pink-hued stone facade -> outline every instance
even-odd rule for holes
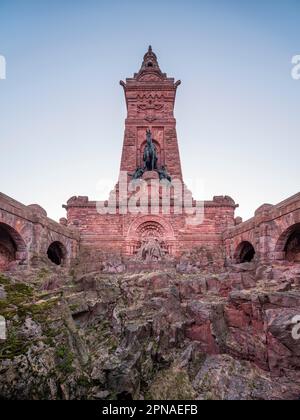
[[[234,211],[237,206],[231,198],[220,196],[204,203],[204,217],[198,225],[194,226],[188,224],[186,211],[182,207],[182,214],[175,214],[174,207],[171,201],[170,214],[163,214],[160,202],[159,214],[155,215],[149,214],[121,214],[118,207],[116,214],[101,215],[97,213],[96,202],[89,201],[87,197],[73,197],[66,204],[68,224],[79,229],[81,237],[81,242],[84,246],[95,247],[119,252],[124,255],[130,256],[135,254],[139,248],[142,236],[147,234],[147,231],[152,231],[165,242],[164,245],[170,255],[177,256],[188,249],[202,245],[212,249],[222,245],[222,234],[225,229],[234,226]],[[121,159],[120,172],[133,173],[137,167],[142,166],[142,158],[146,140],[146,130],[150,128],[158,156],[158,166],[165,166],[172,179],[183,181],[174,114],[176,92],[180,82],[168,77],[161,71],[156,57],[150,46],[148,51],[145,55],[140,71],[124,82],[120,82],[124,89],[127,112],[127,117],[125,121],[125,133]],[[115,194],[119,193],[117,184]],[[191,205],[195,208],[196,202]],[[117,207],[119,202],[117,197]]]
[[[151,129],[154,141],[158,151],[159,164],[167,166],[170,173],[174,178],[182,179],[182,174],[176,129],[176,121],[174,117],[174,109],[177,89],[181,82],[167,77],[167,75],[160,70],[156,56],[150,47],[144,58],[140,71],[131,78],[126,79],[126,83],[121,81],[120,84],[124,87],[125,98],[127,109],[127,117],[125,121],[125,133],[120,167],[121,171],[133,172],[142,162],[142,155],[145,144],[145,133],[147,128]]]
[[[54,243],[59,244],[64,251],[64,261],[61,262],[66,266],[69,267],[74,259],[78,255],[79,245],[79,233],[75,230],[55,222],[47,217],[47,213],[39,205],[32,205],[26,206],[1,193],[0,194],[0,272],[10,268],[14,265],[28,266],[31,264],[38,264],[41,259],[46,258],[49,247]]]
[[[255,252],[255,257],[259,262],[264,263],[275,261],[300,262],[300,193],[299,193],[276,205],[265,204],[257,209],[253,218],[243,223],[238,223],[235,227],[225,230],[223,235],[225,252],[228,260],[234,262],[239,262],[240,253],[243,252],[243,244],[251,244]]]
[[[98,203],[85,197],[72,197],[66,203],[67,218],[62,218],[59,224],[47,218],[47,213],[37,204],[26,206],[0,193],[0,271],[5,270],[14,263],[29,265],[35,259],[49,257],[49,246],[54,259],[61,258],[68,267],[80,253],[81,249],[118,255],[129,260],[136,256],[143,242],[150,237],[160,242],[164,254],[174,258],[180,258],[184,253],[198,249],[205,260],[203,249],[207,250],[210,258],[217,260],[219,265],[256,260],[262,263],[282,260],[292,263],[300,261],[300,193],[275,206],[265,204],[258,209],[253,218],[243,223],[242,219],[235,216],[236,205],[233,199],[227,196],[216,196],[210,201],[201,202],[201,220],[195,224],[189,223],[191,217],[188,212],[197,208],[197,204],[185,186],[181,166],[174,114],[174,109],[177,89],[181,83],[161,72],[155,53],[150,46],[145,55],[139,72],[124,82],[120,82],[124,90],[127,114],[120,168],[120,178],[125,172],[125,183],[127,187],[135,170],[143,165],[143,153],[146,142],[146,130],[150,129],[158,157],[157,164],[158,168],[165,166],[172,179],[182,182],[179,193],[172,190],[170,197],[170,211],[165,213],[162,204],[163,187],[157,188],[157,209],[153,213],[151,209],[146,213],[136,213],[124,212],[124,208],[137,193],[132,191],[124,199],[122,195],[119,181],[110,197],[115,197],[116,207],[114,214],[101,214],[98,210]],[[158,172],[150,171],[144,173],[142,179],[146,182],[147,194],[154,191],[152,181],[158,180]],[[183,192],[190,195],[190,202],[187,206],[181,205],[179,213],[176,209],[176,201]]]

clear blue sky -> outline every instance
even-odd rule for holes
[[[179,143],[185,179],[202,178],[205,192],[197,199],[210,199],[214,195],[230,195],[241,205],[236,214],[248,218],[261,203],[276,203],[299,191],[300,167],[300,82],[291,78],[292,56],[300,53],[300,0],[225,1],[219,0],[150,0],[0,0],[0,53],[7,59],[7,80],[0,82],[0,190],[26,204],[40,203],[54,220],[65,215],[61,205],[74,195],[87,195],[92,199],[101,199],[99,180],[108,178],[108,190],[112,189],[118,175],[126,111],[120,80],[130,76],[140,68],[142,57],[150,43],[158,56],[162,70],[182,81],[177,97],[176,112]]]

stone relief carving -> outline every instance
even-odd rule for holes
[[[146,104],[141,104],[137,106],[139,110],[145,111],[146,110],[162,110],[164,108],[164,104],[153,104],[151,100]]]
[[[142,244],[136,256],[136,259],[140,261],[150,262],[161,261],[165,254],[164,250],[162,248],[162,241],[157,238],[153,237],[149,237],[142,240]]]

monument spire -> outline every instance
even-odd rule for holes
[[[168,172],[171,178],[177,178],[182,180],[182,175],[179,151],[178,146],[176,128],[176,121],[174,117],[174,108],[176,96],[176,90],[180,83],[169,77],[160,70],[157,57],[150,45],[148,49],[144,55],[142,65],[138,73],[134,74],[134,78],[127,78],[125,82],[120,82],[124,90],[127,108],[127,117],[125,121],[125,131],[121,163],[121,171],[126,171],[131,174],[135,173],[140,167],[144,168],[144,154],[146,143],[146,133],[148,128],[151,132],[153,146],[156,151],[155,156],[157,160],[155,168]]]
[[[138,76],[140,76],[149,73],[157,73],[155,74],[162,76],[160,77],[165,77],[165,74],[163,74],[159,66],[156,54],[154,53],[151,45],[149,45],[148,50],[144,55],[142,65],[138,74]]]

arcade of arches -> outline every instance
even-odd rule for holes
[[[0,223],[0,271],[4,271],[8,269],[11,263],[15,261],[21,263],[25,263],[27,256],[26,245],[22,237],[16,230],[9,226],[3,223]],[[67,253],[65,246],[59,241],[55,241],[48,246],[47,255],[50,261],[56,265],[63,265],[66,259]]]
[[[126,242],[128,256],[138,255],[142,248],[148,242],[152,242],[156,247],[160,249],[159,254],[166,256],[172,256],[176,257],[176,237],[172,228],[171,224],[161,217],[154,216],[138,218],[131,225],[128,232]],[[20,264],[26,264],[28,261],[28,250],[21,233],[17,232],[13,227],[1,221],[0,226],[0,271],[4,271],[8,269],[14,261]],[[284,261],[291,263],[300,263],[300,222],[292,224],[281,232],[275,231],[273,239],[274,247],[272,250],[272,242],[266,243],[269,247],[269,260]],[[259,254],[257,247],[257,239],[254,246],[250,240],[241,240],[235,247],[233,261],[237,263],[242,263],[254,261],[260,262],[262,253],[261,248]],[[54,241],[47,246],[46,254],[50,261],[57,266],[65,266],[68,255],[65,245],[59,241]],[[236,237],[233,237],[229,243],[234,243]],[[242,225],[238,225],[233,229],[237,230]]]
[[[67,225],[66,219],[61,219],[59,223],[56,222],[47,217],[46,211],[40,206],[36,204],[32,204],[27,206],[0,192],[0,272],[9,271],[17,271],[19,266],[22,266],[21,271],[32,268],[36,268],[41,264],[47,262],[49,257],[54,264],[68,267],[77,256],[79,248],[79,233],[74,229],[70,229]]]

